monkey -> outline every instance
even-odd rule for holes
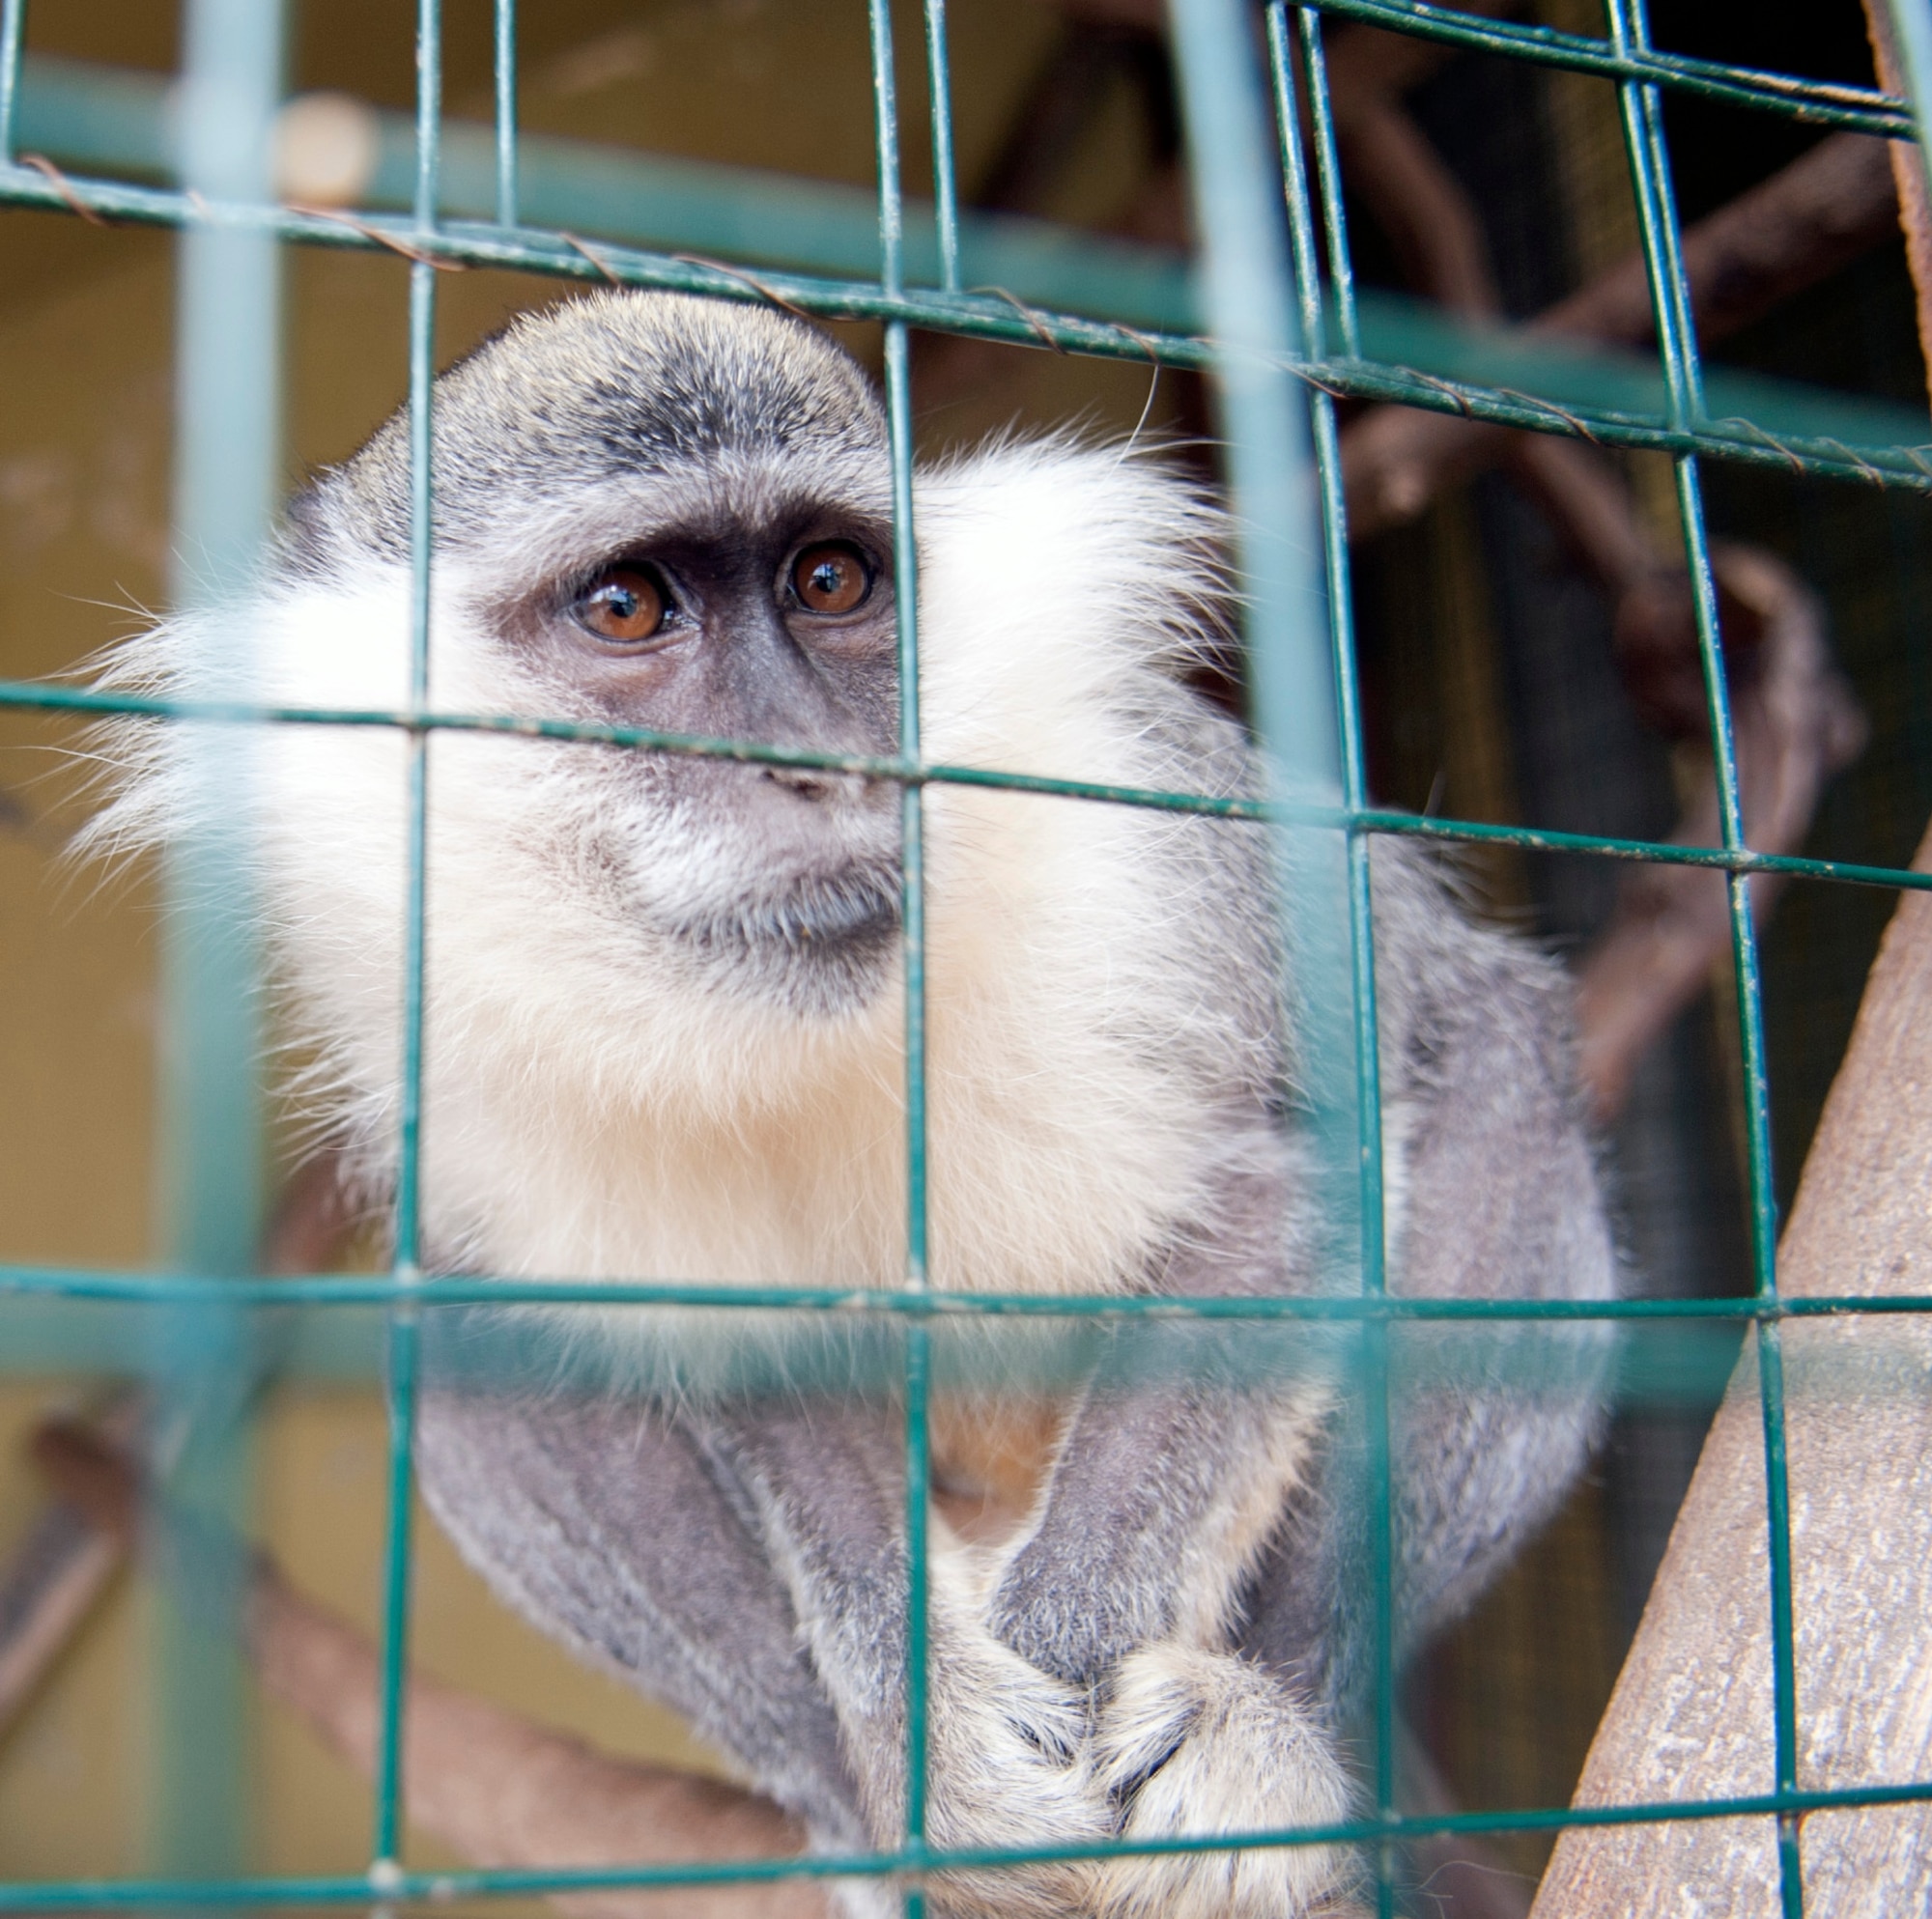
[[[420,1214],[431,1273],[867,1289],[898,1284],[907,1251],[901,790],[863,772],[453,729],[428,743]],[[1348,1758],[1375,1654],[1359,1591],[1373,1556],[1368,1436],[1333,1328],[1218,1321],[1173,1331],[1176,1363],[1121,1328],[1009,1376],[992,1342],[933,1401],[924,1835],[938,1848],[1057,1847],[1346,1823],[1363,1805]],[[524,315],[435,381],[429,676],[435,709],[765,743],[834,760],[892,756],[901,734],[892,475],[884,407],[867,374],[813,325],[767,308],[664,292],[604,291]],[[936,779],[923,790],[930,1283],[938,1293],[1271,1300],[1323,1289],[1324,1244],[1281,867],[1256,822]],[[815,1381],[794,1321],[731,1311],[588,1308],[428,1318],[415,1465],[435,1517],[503,1599],[584,1656],[677,1709],[835,1855],[899,1844],[908,1807],[906,1448],[893,1390]],[[1263,765],[1243,726],[1195,687],[1232,620],[1225,510],[1163,458],[1064,436],[1001,439],[921,466],[914,487],[921,729],[932,763],[1226,798],[1257,793]],[[1450,870],[1387,835],[1371,850],[1389,1289],[1448,1299],[1606,1299],[1618,1262],[1573,1076],[1568,991],[1556,961],[1467,916]],[[308,1106],[378,1204],[395,1192],[400,1132],[408,744],[398,730],[301,723],[242,734],[252,888]],[[412,594],[409,419],[403,413],[300,492],[256,585],[123,643],[100,684],[168,697],[225,631],[268,706],[375,711],[409,705]],[[1461,1610],[1567,1491],[1600,1425],[1606,1347],[1581,1330],[1547,1377],[1529,1333],[1390,1382],[1396,1651]],[[1347,1908],[1361,1868],[1349,1847],[1322,1843],[950,1872],[930,1886],[940,1911],[1242,1919]],[[87,843],[123,856],[196,830],[193,735],[125,720],[101,735],[115,788]],[[610,1369],[593,1391],[556,1371],[491,1391],[465,1369],[479,1325],[528,1329],[533,1315]],[[876,1882],[840,1889],[855,1915],[892,1904]]]

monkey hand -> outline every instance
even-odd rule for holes
[[[1094,1393],[1063,1444],[1047,1503],[1032,1534],[989,1568],[982,1619],[989,1633],[1030,1662],[1039,1686],[1072,1686],[1090,1703],[1091,1728],[1083,1756],[1088,1787],[1114,1836],[1131,1842],[1217,1838],[1336,1825],[1350,1818],[1351,1793],[1327,1723],[1262,1663],[1215,1648],[1241,1609],[1239,1587],[1295,1489],[1303,1483],[1329,1397],[1318,1378],[1273,1394],[1232,1389],[1208,1374],[1121,1393]],[[1108,1919],[1303,1919],[1339,1910],[1354,1872],[1347,1847],[1280,1844],[1246,1849],[1127,1854],[1090,1863],[1077,1912]]]
[[[1090,1703],[992,1642],[963,1643],[951,1637],[933,1647],[935,1686],[928,1834],[946,1849],[1123,1840],[1211,1839],[1339,1824],[1354,1810],[1349,1782],[1328,1733],[1277,1680],[1246,1658],[1168,1643],[1143,1648],[1120,1662]],[[1357,1861],[1346,1847],[1320,1843],[1116,1857],[946,1878],[942,1904],[948,1911],[1137,1919],[1335,1919],[1350,1911]]]
[[[1104,1842],[1117,1830],[1113,1810],[1097,1786],[1091,1756],[1093,1720],[1087,1693],[1034,1667],[979,1623],[973,1599],[949,1575],[957,1567],[943,1557],[934,1560],[934,1586],[929,1604],[926,1835],[936,1849],[968,1850]],[[936,1882],[937,1905],[945,1912],[1062,1919],[1088,1911],[1089,1865],[1074,1862],[971,1874],[948,1874]],[[897,1808],[880,1808],[896,1824]]]
[[[1169,1642],[1146,1647],[1124,1657],[1105,1681],[1088,1759],[1094,1786],[1114,1812],[1116,1833],[1128,1841],[1245,1835],[1341,1824],[1352,1814],[1350,1787],[1329,1734],[1282,1684],[1250,1660]],[[1357,1863],[1348,1848],[1321,1843],[1115,1857],[1091,1864],[1086,1907],[1107,1919],[1293,1919],[1350,1912]]]
[[[1129,1651],[1090,1687],[1060,1679],[1029,1662],[980,1624],[967,1593],[951,1594],[942,1575],[933,1607],[929,1837],[949,1848],[1239,1836],[1342,1823],[1353,1811],[1351,1789],[1328,1731],[1284,1684],[1252,1660],[1163,1639]],[[1344,1846],[1315,1844],[1111,1858],[948,1880],[948,1909],[1079,1914],[1087,1919],[1340,1919],[1355,1877],[1355,1856]]]

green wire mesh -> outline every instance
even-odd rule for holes
[[[160,702],[40,684],[0,683],[0,706],[47,712],[148,714],[221,726],[264,723],[399,728],[410,738],[404,1089],[393,1263],[382,1277],[270,1280],[190,1256],[163,1274],[0,1265],[0,1293],[235,1312],[268,1305],[387,1310],[390,1435],[379,1744],[370,1867],[363,1876],[169,1877],[0,1884],[0,1905],[22,1909],[337,1904],[882,1876],[916,1888],[926,1872],[1099,1856],[1347,1842],[1370,1848],[1382,1912],[1393,1910],[1392,1847],[1419,1836],[1771,1815],[1776,1820],[1783,1913],[1803,1913],[1799,1821],[1805,1812],[1932,1800],[1932,1780],[1821,1792],[1800,1790],[1780,1323],[1789,1316],[1932,1312],[1932,1296],[1779,1298],[1761,972],[1747,882],[1771,872],[1891,889],[1932,888],[1932,874],[1754,852],[1746,844],[1698,463],[1707,456],[1932,493],[1932,449],[1775,437],[1753,422],[1707,416],[1662,122],[1662,89],[1898,140],[1918,137],[1915,106],[1882,93],[1664,54],[1650,46],[1641,0],[1606,0],[1606,40],[1465,15],[1416,0],[1268,0],[1261,66],[1241,0],[1175,0],[1175,43],[1202,218],[1208,333],[1152,332],[962,288],[944,0],[923,0],[939,283],[909,286],[891,0],[868,0],[879,196],[879,272],[872,280],[738,269],[520,224],[515,0],[495,0],[495,221],[440,217],[441,0],[419,0],[414,203],[411,214],[324,215],[214,193],[42,171],[15,156],[25,0],[0,6],[0,204],[322,246],[391,250],[408,257],[413,599],[412,703],[400,711],[293,710],[221,698]],[[858,1310],[904,1327],[909,1561],[907,1825],[899,1848],[869,1856],[624,1869],[415,1873],[398,1862],[410,1589],[412,1462],[420,1312],[428,1306],[484,1300]],[[896,1291],[439,1279],[422,1273],[419,1197],[428,739],[450,730],[500,730],[655,751],[847,771],[896,783],[903,794],[907,1196],[905,1278]],[[924,1843],[926,1463],[930,1322],[940,1313],[1131,1320],[1147,1314],[1359,1324],[1376,1525],[1374,1811],[1345,1824],[1246,1835],[960,1852]],[[1360,1291],[1348,1297],[1187,1301],[940,1294],[927,1291],[922,801],[930,782],[965,783],[1313,829],[1347,848],[1336,919],[1346,925],[1352,1115],[1359,1153]],[[902,732],[895,756],[857,759],[628,728],[437,711],[428,672],[433,347],[438,268],[459,264],[781,304],[825,318],[883,321],[898,576]],[[1405,1817],[1395,1806],[1392,1526],[1387,1440],[1387,1339],[1395,1323],[1676,1319],[1752,1324],[1763,1411],[1774,1657],[1775,1790],[1720,1800]],[[1378,833],[1713,867],[1726,875],[1740,1032],[1754,1292],[1741,1299],[1499,1302],[1392,1298],[1382,1284],[1380,1138],[1367,848]],[[1298,509],[1316,536],[1304,560],[1329,623],[1319,644],[1333,709],[1326,776],[1269,801],[1148,791],[925,763],[920,751],[908,335],[910,327],[1206,371],[1231,395],[1230,468],[1238,515],[1291,548]],[[1338,397],[1392,401],[1505,425],[1669,452],[1691,579],[1719,802],[1720,845],[1703,848],[1423,817],[1368,804],[1335,409]],[[1653,301],[1666,406],[1659,415],[1569,405],[1364,358],[1322,52],[1322,14],[1614,81]],[[1280,600],[1293,579],[1247,552],[1258,680],[1297,641]],[[1897,0],[1907,52],[1932,44],[1921,0]]]

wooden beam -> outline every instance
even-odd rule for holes
[[[1932,1326],[1916,1314],[1785,1321],[1800,1789],[1832,1790],[1932,1778]],[[1765,1793],[1774,1788],[1773,1695],[1764,1457],[1755,1355],[1747,1348],[1707,1441],[1634,1643],[1585,1767],[1575,1803],[1595,1806]],[[1871,974],[1849,1050],[1822,1116],[1779,1253],[1779,1290],[1790,1297],[1932,1292],[1932,897],[1914,891],[1901,900]],[[1779,1910],[1775,1821],[1758,1817],[1569,1830],[1559,1842],[1533,1909],[1537,1919],[1622,1919],[1630,1913],[1694,1912],[1701,1919],[1761,1919]],[[1816,1919],[1922,1911],[1932,1869],[1932,1806],[1811,1814],[1801,1828],[1806,1913]],[[1932,833],[1916,861],[1932,869]]]

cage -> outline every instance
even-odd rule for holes
[[[952,1857],[924,1830],[924,1472],[932,1352],[952,1323],[1013,1306],[928,1286],[920,858],[923,795],[951,783],[1254,822],[1305,850],[1321,911],[1310,1018],[1354,1254],[1347,1297],[1242,1303],[1238,1325],[1342,1328],[1371,1472],[1374,1701],[1355,1752],[1362,1813],[1343,1825],[1094,1842],[1086,1853],[1354,1847],[1378,1911],[1524,1912],[1690,1897],[1716,1910],[1850,1911],[1924,1894],[1914,1810],[1932,1791],[1906,1734],[1858,1740],[1911,1690],[1887,1671],[1836,1678],[1824,1649],[1861,1618],[1874,1658],[1899,1658],[1912,1538],[1869,1550],[1892,1585],[1834,1624],[1816,1541],[1854,1556],[1904,1521],[1899,1490],[1853,1481],[1877,1452],[1910,1462],[1923,1364],[1903,1326],[1927,1301],[1905,1264],[1875,1265],[1908,1166],[1780,1256],[1778,1238],[1892,900],[1932,885],[1910,861],[1932,784],[1927,699],[1906,624],[1926,562],[1923,359],[1904,242],[1928,240],[1917,127],[1932,25],[1915,0],[1875,14],[1880,84],[1855,9],[1822,22],[1624,1],[1457,11],[1408,0],[1133,5],[579,4],[519,18],[513,0],[287,11],[274,0],[71,9],[0,7],[0,188],[14,273],[0,496],[13,560],[3,704],[14,763],[117,714],[192,730],[216,815],[245,809],[223,739],[256,727],[377,727],[405,739],[412,772],[404,1084],[421,1076],[427,767],[440,738],[510,724],[557,744],[816,764],[784,748],[441,708],[429,678],[432,376],[509,314],[576,287],[659,287],[795,311],[842,333],[881,374],[891,420],[898,574],[915,579],[914,452],[1023,419],[1160,435],[1226,486],[1240,530],[1244,642],[1209,691],[1245,709],[1273,758],[1273,788],[1236,800],[930,762],[909,699],[897,750],[860,769],[904,795],[906,1014],[904,1284],[742,1291],[731,1310],[857,1312],[898,1341],[912,1541],[904,1843],[867,1855],[528,1857],[492,1867],[405,1829],[405,1731],[416,1660],[636,1763],[716,1771],[684,1728],[606,1687],[498,1614],[412,1507],[412,1439],[424,1317],[484,1295],[484,1283],[423,1270],[415,1106],[406,1099],[392,1245],[349,1250],[265,1084],[261,961],[234,837],[198,834],[131,892],[55,898],[71,802],[27,773],[7,776],[10,1141],[0,1308],[9,1426],[23,1437],[57,1398],[145,1456],[169,1492],[140,1588],[111,1587],[122,1548],[10,1462],[11,1574],[0,1594],[0,1905],[23,1909],[461,1903],[874,1880],[917,1904],[949,1868],[1024,1869],[1039,1848]],[[1606,1139],[1633,1276],[1630,1297],[1590,1305],[1405,1300],[1385,1286],[1369,849],[1383,835],[1457,848],[1479,910],[1576,956],[1605,1012]],[[412,429],[415,652],[411,699],[398,711],[270,711],[248,697],[245,658],[211,660],[197,699],[155,702],[62,677],[120,617],[89,597],[213,604],[254,566],[294,469],[345,455],[402,390]],[[1403,1340],[1466,1324],[1620,1327],[1616,1413],[1596,1470],[1467,1621],[1404,1665],[1394,1643],[1386,1411]],[[372,1797],[255,1686],[234,1645],[252,1576],[228,1534],[251,1535],[373,1631]],[[641,1311],[722,1301],[673,1275],[639,1275],[621,1294]],[[1736,1764],[1667,1769],[1662,1731],[1741,1744]],[[1177,1309],[1097,1295],[1055,1310],[1114,1327]],[[1623,873],[1714,876],[1706,894],[1618,888]],[[614,1296],[557,1276],[518,1294],[555,1307]],[[1686,940],[1664,986],[1641,968],[1659,925]],[[1857,1493],[1834,1533],[1816,1516],[1832,1472]],[[902,684],[918,686],[917,594],[900,630]],[[1911,1023],[1891,1001],[1888,1045],[1905,1072]],[[1680,562],[1681,597],[1645,597]]]

